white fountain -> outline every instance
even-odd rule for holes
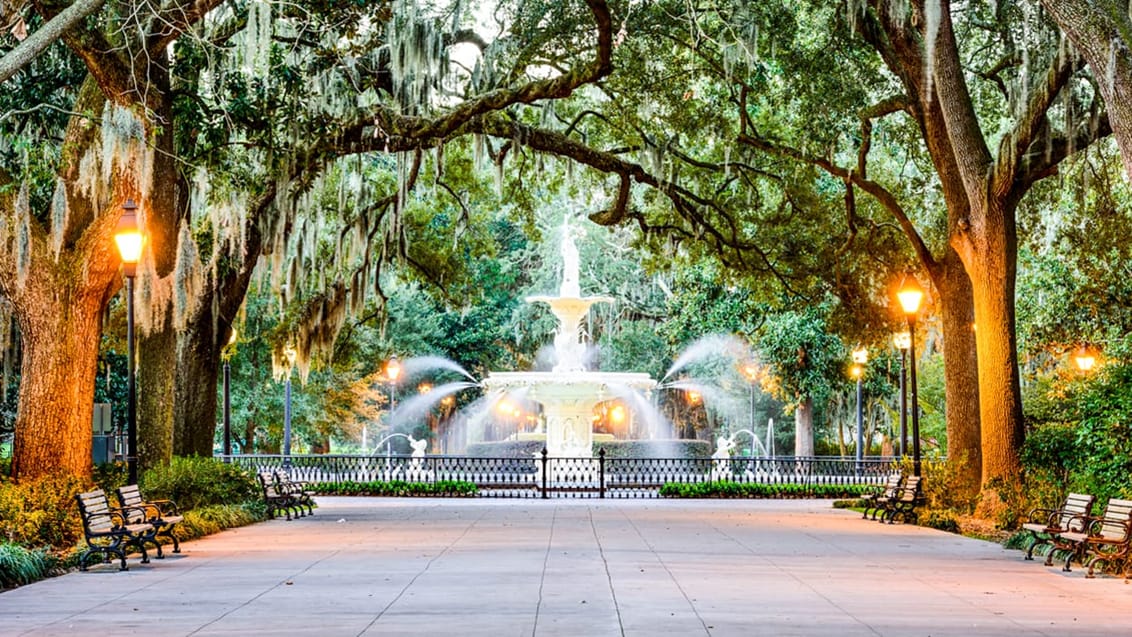
[[[563,259],[563,275],[558,296],[530,296],[525,301],[547,303],[560,324],[553,339],[556,362],[552,372],[491,372],[482,384],[489,395],[502,396],[509,392],[525,390],[525,398],[541,403],[545,420],[544,436],[548,455],[552,457],[591,457],[594,439],[592,414],[595,406],[601,401],[617,397],[619,393],[630,390],[649,391],[658,383],[644,373],[631,373],[587,371],[584,364],[586,344],[582,338],[581,323],[594,303],[614,301],[611,297],[597,296],[581,297],[579,281],[579,257],[572,230],[567,220],[562,229],[561,251]]]

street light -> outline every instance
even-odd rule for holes
[[[128,484],[137,484],[137,470],[136,373],[134,327],[134,281],[143,243],[143,238],[138,225],[136,212],[138,208],[132,199],[128,199],[123,205],[123,212],[116,226],[114,237],[120,254],[127,287],[127,354],[128,368],[127,391],[127,442],[126,455],[128,474]]]
[[[911,337],[910,332],[898,332],[893,336],[895,345],[900,351],[900,379],[899,383],[900,397],[900,418],[899,441],[899,456],[904,457],[907,453],[907,401],[906,372],[905,368],[907,351],[911,344]]]
[[[916,362],[914,342],[915,338],[915,321],[924,295],[924,291],[914,276],[906,275],[899,288],[897,296],[908,322],[910,373],[913,456],[914,475],[918,477],[921,473],[918,396],[917,389]]]
[[[291,435],[292,437],[291,425],[292,411],[291,407],[292,389],[291,379],[292,371],[296,357],[296,351],[292,345],[288,344],[284,349],[284,353],[287,363],[285,386],[284,431],[283,440],[283,464],[284,468],[289,470],[291,466]]]
[[[225,457],[225,462],[230,462],[231,450],[231,420],[230,397],[230,359],[234,353],[238,335],[237,330],[233,327],[230,339],[222,351],[223,365],[223,445],[222,452]]]
[[[1075,351],[1073,355],[1074,361],[1077,367],[1081,372],[1086,373],[1092,370],[1096,363],[1096,354],[1093,349],[1085,345],[1081,345]]]
[[[862,400],[862,379],[865,365],[868,359],[868,352],[866,348],[860,347],[852,352],[852,358],[854,362],[852,369],[852,374],[856,381],[856,446],[855,455],[857,471],[859,475],[863,465],[864,447],[863,409]]]

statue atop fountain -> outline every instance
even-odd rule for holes
[[[558,296],[530,296],[526,301],[546,303],[559,322],[553,340],[556,364],[551,372],[493,372],[482,382],[485,389],[499,400],[510,391],[524,391],[527,398],[541,403],[545,426],[543,431],[532,435],[544,436],[548,454],[553,457],[592,457],[594,436],[592,423],[594,407],[601,401],[616,395],[616,391],[648,391],[657,384],[645,373],[588,371],[585,366],[586,343],[583,339],[581,325],[591,306],[597,303],[615,301],[610,296],[582,296],[579,281],[580,261],[573,228],[567,220],[562,227],[559,248],[562,259],[562,276]]]
[[[558,321],[559,325],[554,337],[554,349],[557,362],[552,371],[559,372],[584,371],[586,344],[582,338],[581,323],[592,305],[601,302],[614,302],[613,298],[606,296],[581,296],[579,278],[579,254],[574,238],[574,232],[568,220],[563,223],[560,250],[562,256],[563,272],[558,296],[527,296],[526,301],[531,303],[542,302],[547,304]]]

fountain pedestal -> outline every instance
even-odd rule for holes
[[[593,433],[593,409],[600,402],[614,397],[618,394],[609,388],[628,388],[640,391],[650,389],[657,383],[645,373],[595,372],[578,371],[574,372],[492,372],[482,384],[488,392],[506,392],[526,388],[526,397],[542,404],[545,421],[546,447],[550,457],[592,457]]]

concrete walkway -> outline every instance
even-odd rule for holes
[[[1085,579],[1080,569],[1067,575],[996,545],[923,528],[867,522],[820,501],[513,501],[345,498],[323,497],[313,518],[257,524],[184,544],[182,554],[143,566],[133,557],[127,573],[102,565],[0,594],[0,635],[451,635],[492,637],[542,635],[828,635],[957,636],[984,635],[1115,636],[1132,634],[1132,587],[1115,578]]]

